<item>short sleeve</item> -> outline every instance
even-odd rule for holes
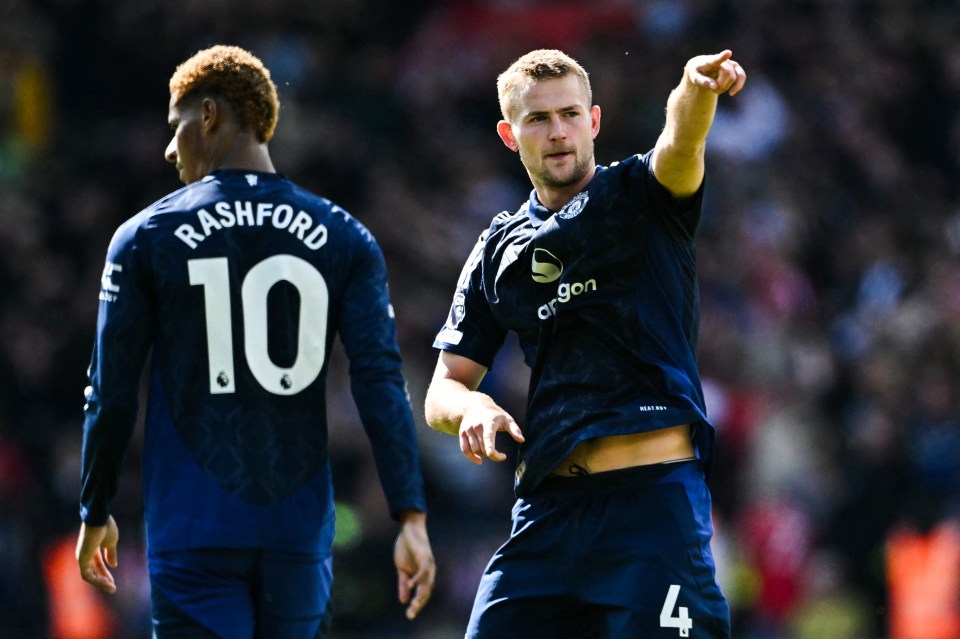
[[[664,225],[671,234],[687,242],[692,241],[700,221],[704,190],[703,182],[697,192],[687,198],[677,198],[657,180],[653,170],[652,160],[653,150],[644,154],[635,156],[623,162],[627,169],[633,190],[642,201],[642,210],[646,211]]]
[[[489,230],[485,230],[481,235],[462,269],[447,320],[435,339],[433,346],[438,349],[448,351],[468,358],[488,368],[492,367],[494,357],[503,344],[507,332],[495,321],[485,290],[483,273],[485,266],[485,255]]]

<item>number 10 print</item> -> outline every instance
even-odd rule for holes
[[[275,255],[254,265],[242,280],[241,293],[244,334],[244,352],[247,364],[256,381],[266,390],[277,395],[294,395],[309,386],[319,374],[324,363],[327,326],[328,289],[321,273],[307,261],[291,255]],[[188,260],[189,284],[204,286],[207,346],[211,395],[235,393],[235,378],[232,317],[228,258],[221,257]],[[271,288],[280,281],[286,281],[295,287],[300,297],[298,341],[293,365],[289,368],[278,367],[270,358],[268,346],[268,326],[267,297]]]

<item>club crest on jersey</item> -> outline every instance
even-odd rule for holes
[[[531,275],[534,281],[538,283],[550,283],[556,281],[561,275],[563,271],[563,264],[561,260],[547,250],[542,248],[537,248],[533,251],[531,265]]]
[[[565,205],[555,214],[561,219],[570,219],[575,217],[580,214],[587,204],[589,199],[589,194],[586,192],[581,192]]]

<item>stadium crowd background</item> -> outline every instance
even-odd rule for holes
[[[0,638],[123,639],[150,636],[136,449],[130,451],[116,511],[123,535],[116,597],[101,596],[78,580],[73,554],[76,531],[82,392],[94,329],[102,256],[118,223],[179,185],[161,155],[168,140],[166,82],[176,63],[211,43],[237,43],[262,56],[279,86],[282,110],[272,152],[279,171],[342,205],[372,229],[385,251],[410,390],[417,416],[436,355],[430,346],[447,310],[459,269],[477,235],[496,211],[516,208],[530,189],[521,164],[496,138],[496,75],[519,55],[535,47],[562,47],[587,67],[604,117],[596,157],[605,164],[651,148],[662,124],[664,104],[688,57],[729,47],[748,72],[748,86],[736,99],[723,98],[708,146],[708,192],[699,240],[702,311],[700,359],[709,413],[719,429],[719,459],[713,481],[718,531],[715,548],[738,639],[861,639],[893,636],[904,621],[894,593],[936,598],[938,584],[956,597],[960,547],[952,527],[960,504],[960,2],[953,0],[650,0],[596,2],[380,0],[190,0],[174,3],[157,0],[2,0],[0,9],[0,498]],[[419,427],[431,509],[429,524],[439,569],[434,599],[414,624],[402,620],[390,558],[395,526],[389,521],[338,355],[331,375],[330,412],[340,528],[335,567],[335,637],[442,639],[461,636],[477,580],[488,557],[507,531],[512,489],[510,464],[475,467],[461,457],[455,440]],[[510,347],[483,383],[522,419],[526,372]],[[910,549],[933,547],[938,570],[926,575]],[[933,636],[954,621],[929,616],[919,638]]]

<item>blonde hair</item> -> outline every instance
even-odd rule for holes
[[[571,57],[559,50],[551,49],[540,49],[529,52],[518,59],[498,77],[497,84],[499,103],[503,118],[509,122],[516,114],[519,107],[519,98],[522,91],[531,85],[542,80],[558,79],[571,75],[575,76],[580,82],[587,98],[587,106],[592,106],[592,92],[588,75],[584,68]]]
[[[217,45],[198,52],[178,66],[169,81],[170,94],[176,105],[187,99],[207,93],[223,98],[230,104],[241,126],[253,131],[260,142],[267,142],[272,138],[278,118],[279,104],[276,87],[270,77],[269,71],[257,57],[242,48],[234,46]]]

